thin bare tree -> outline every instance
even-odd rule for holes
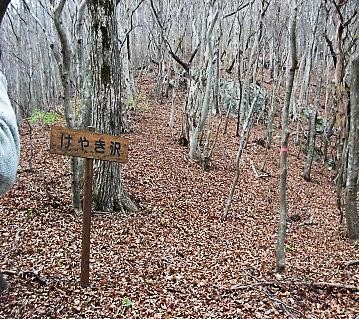
[[[285,243],[287,224],[287,214],[288,210],[287,203],[287,193],[286,189],[287,187],[288,153],[288,144],[289,130],[288,126],[289,108],[291,101],[294,78],[298,62],[297,59],[296,29],[297,17],[297,11],[298,9],[296,0],[289,0],[288,3],[292,11],[289,25],[290,35],[290,57],[288,69],[285,101],[282,110],[282,130],[280,156],[280,183],[279,187],[280,195],[280,215],[276,253],[276,268],[277,272],[283,272],[285,269]]]

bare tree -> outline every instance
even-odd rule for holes
[[[297,16],[297,4],[296,0],[293,0],[289,2],[292,12],[289,28],[290,30],[290,61],[288,67],[287,84],[285,101],[282,110],[282,134],[281,141],[280,164],[280,183],[279,187],[280,193],[280,217],[278,233],[276,259],[276,268],[277,272],[283,272],[285,269],[285,238],[287,225],[286,221],[288,208],[287,207],[287,197],[286,193],[287,181],[287,173],[288,143],[289,131],[288,126],[289,108],[291,100],[294,78],[297,66],[296,28]]]
[[[242,157],[244,150],[248,140],[253,121],[253,114],[254,108],[256,104],[256,97],[252,102],[251,106],[248,112],[247,117],[243,126],[242,131],[240,137],[240,143],[239,148],[237,153],[235,165],[236,171],[228,196],[226,206],[222,218],[224,221],[227,217],[231,207],[235,190],[239,181],[240,176],[240,172]]]
[[[316,126],[317,115],[320,101],[320,95],[322,87],[322,80],[323,76],[321,72],[318,77],[319,77],[317,84],[315,100],[314,101],[314,106],[309,115],[309,124],[308,135],[307,150],[307,154],[303,174],[303,178],[307,181],[311,181],[311,171],[315,148]]]
[[[205,127],[211,104],[214,72],[213,61],[215,57],[214,52],[214,37],[215,27],[218,27],[218,17],[221,16],[221,12],[223,8],[223,3],[221,2],[210,1],[207,14],[205,13],[204,17],[201,43],[204,43],[201,48],[203,55],[199,55],[203,58],[198,70],[196,70],[197,74],[194,81],[192,81],[189,95],[190,105],[189,113],[190,115],[190,144],[189,157],[192,161],[196,158],[198,150],[200,136]],[[206,26],[205,20],[208,21]]]
[[[77,104],[72,102],[71,99],[73,88],[72,80],[76,71],[78,72],[76,79],[76,92],[82,91],[83,79],[83,55],[81,29],[83,21],[86,0],[81,1],[77,15],[75,30],[75,37],[77,41],[76,52],[77,69],[74,69],[73,49],[70,43],[69,36],[66,29],[63,17],[63,13],[66,0],[60,0],[57,5],[52,1],[54,8],[54,22],[60,42],[61,48],[61,60],[59,56],[58,59],[59,68],[61,75],[61,81],[63,89],[63,105],[66,122],[68,127],[75,128],[80,126],[81,120],[81,115],[87,118],[86,106],[82,106],[83,112],[76,112]],[[76,157],[71,157],[72,187],[72,205],[75,210],[81,210],[81,191],[82,161]]]

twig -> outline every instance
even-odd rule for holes
[[[15,235],[15,242],[18,242],[20,239],[20,234],[22,230],[21,228],[18,228]]]
[[[262,287],[264,288],[262,289],[265,294],[269,299],[277,304],[282,311],[286,313],[289,317],[294,318],[299,318],[294,314],[296,313],[305,318],[305,315],[298,310],[294,308],[289,306],[281,300],[275,297],[273,293],[266,287]]]
[[[317,225],[318,223],[314,221],[312,215],[310,218],[304,221],[300,224],[300,226],[309,225]]]
[[[270,281],[266,282],[267,281],[261,281],[250,273],[247,275],[258,283],[262,284],[264,283],[267,285],[260,285],[261,289],[266,296],[272,301],[286,314],[291,318],[298,319],[297,315],[302,316],[300,317],[305,318],[304,314],[298,310],[292,307],[291,307],[281,300],[277,298],[276,297],[273,292],[269,289],[269,283],[274,283]],[[279,280],[277,284],[280,284]]]
[[[345,268],[347,268],[351,266],[358,265],[359,265],[359,260],[352,260],[354,261],[349,261],[349,262],[345,264]]]
[[[33,270],[27,271],[22,271],[18,272],[13,270],[3,270],[2,273],[8,275],[16,275],[21,278],[24,279],[31,277],[31,276],[35,278],[33,279],[42,286],[46,286],[48,284],[46,280],[40,276],[38,271]]]
[[[254,283],[246,285],[235,285],[225,290],[230,291],[234,291],[238,290],[254,288],[260,286],[276,286],[281,287],[285,285],[306,286],[311,288],[324,289],[343,289],[348,290],[354,292],[359,292],[359,286],[352,285],[348,285],[337,283],[325,282],[303,281],[288,280],[286,281],[261,281]],[[359,261],[356,260],[354,264],[358,263],[359,265]]]
[[[23,271],[25,272],[20,272],[19,275],[22,278],[27,278],[31,276],[33,276],[35,281],[41,285],[42,286],[46,286],[47,284],[46,280],[41,277],[37,271]]]
[[[245,4],[242,3],[236,10],[232,12],[225,15],[224,16],[223,18],[225,19],[232,16],[236,14],[240,11],[245,8],[251,4],[252,4],[255,2],[253,1],[251,2],[253,3],[249,2]]]
[[[274,282],[270,281],[260,281],[255,283],[244,285],[235,285],[228,288],[224,288],[225,290],[230,291],[234,291],[247,289],[254,288],[260,286],[274,286],[275,284]]]
[[[112,212],[104,211],[93,211],[93,215],[110,215],[111,213]]]
[[[324,282],[308,282],[292,281],[287,282],[294,285],[302,285],[314,288],[325,289],[334,289],[332,288],[339,289],[343,289],[348,290],[354,292],[359,292],[359,286],[351,285],[347,285],[338,283]]]
[[[3,270],[1,271],[3,274],[10,275],[14,275],[19,274],[15,271],[9,270]]]

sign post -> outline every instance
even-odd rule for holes
[[[91,219],[92,197],[93,171],[93,158],[85,158],[84,181],[83,207],[83,216],[82,239],[81,264],[81,286],[88,286],[89,282],[89,269],[90,247]],[[94,131],[94,127],[88,128],[92,132]]]
[[[50,146],[50,153],[64,155],[81,157],[86,158],[85,163],[84,181],[83,210],[82,244],[81,259],[81,285],[85,287],[89,285],[89,270],[90,248],[91,218],[92,198],[93,174],[93,159],[113,161],[124,163],[128,162],[128,150],[129,140],[121,137],[95,133],[95,127],[89,127],[89,131],[71,129],[57,126],[51,127]]]

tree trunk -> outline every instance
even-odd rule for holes
[[[176,92],[179,80],[178,78],[177,71],[175,77],[173,80],[172,91],[171,108],[169,120],[168,126],[172,129],[174,128],[175,115],[176,111],[176,106],[175,102],[176,98]]]
[[[69,39],[63,24],[62,15],[66,0],[61,0],[54,10],[54,22],[60,41],[61,46],[62,60],[58,61],[61,74],[61,81],[63,89],[63,102],[66,122],[67,126],[72,128],[75,127],[75,116],[71,107],[71,81],[72,69],[71,67],[72,57],[71,47]],[[75,157],[71,157],[70,161],[72,177],[71,181],[72,195],[72,207],[78,212],[81,208],[81,160]]]
[[[268,158],[268,152],[271,147],[272,142],[273,138],[274,124],[274,117],[276,113],[276,102],[284,75],[282,71],[274,73],[273,77],[275,85],[273,86],[272,93],[270,100],[270,107],[267,122],[267,126],[266,141],[265,145],[266,147],[264,160],[262,164],[261,170],[263,173],[266,169],[266,166]],[[279,78],[275,78],[278,74]]]
[[[346,149],[348,134],[348,129],[347,106],[348,102],[345,90],[344,76],[345,68],[345,54],[343,46],[344,42],[343,36],[344,28],[343,12],[347,3],[345,0],[333,0],[334,7],[333,20],[335,28],[334,51],[336,60],[335,67],[335,80],[334,103],[336,106],[336,120],[339,131],[337,151],[337,161],[336,165],[337,171],[336,182],[337,202],[341,211],[341,204],[343,201],[343,187],[345,183],[345,179],[347,166],[346,157]]]
[[[198,97],[202,99],[201,95],[196,94],[196,98],[194,101],[194,106],[198,103],[202,104],[201,105],[198,112],[195,111],[194,114],[197,122],[195,126],[191,131],[190,136],[190,145],[189,156],[190,160],[195,160],[197,154],[198,148],[199,138],[205,126],[210,108],[211,102],[211,98],[213,87],[213,73],[214,45],[213,36],[214,28],[216,25],[218,17],[222,8],[220,7],[215,10],[214,2],[210,9],[210,18],[210,25],[206,33],[205,40],[206,46],[204,50],[205,56],[204,65],[207,65],[206,72],[204,76],[206,80],[204,88],[203,102],[198,100]],[[200,78],[197,81],[202,82]]]
[[[276,257],[276,268],[277,272],[283,272],[285,269],[285,239],[287,224],[286,225],[287,213],[287,200],[286,196],[287,178],[287,167],[288,145],[288,138],[289,134],[288,123],[289,108],[291,100],[294,78],[297,65],[296,31],[297,7],[296,0],[292,2],[293,8],[292,16],[290,20],[290,53],[291,57],[290,62],[291,64],[289,70],[287,84],[285,103],[282,110],[282,134],[281,141],[280,164],[280,218],[278,234]]]
[[[357,240],[359,239],[359,217],[357,209],[358,176],[359,168],[359,54],[357,54],[352,63],[351,103],[350,122],[349,140],[348,146],[349,150],[348,159],[347,184],[345,202],[345,215],[347,226],[348,236],[350,239]]]
[[[91,58],[92,84],[90,88],[92,95],[93,124],[99,132],[114,135],[119,135],[126,129],[123,124],[123,111],[121,97],[121,80],[120,59],[117,36],[116,1],[101,1],[89,0],[89,9],[91,17]],[[115,210],[123,211],[129,209],[135,209],[134,205],[125,194],[121,173],[121,165],[118,163],[103,161],[95,161],[94,205],[96,210],[107,212],[111,212]]]
[[[253,113],[256,102],[258,96],[255,96],[249,109],[248,114],[242,129],[240,139],[240,143],[239,148],[237,153],[235,166],[236,170],[235,176],[232,183],[227,200],[226,206],[224,212],[222,216],[222,220],[227,219],[228,214],[231,207],[235,190],[237,186],[239,180],[240,174],[241,161],[244,150],[248,140],[252,125],[253,121]]]
[[[72,55],[70,43],[65,29],[63,23],[61,16],[66,2],[66,0],[61,0],[57,6],[54,10],[54,22],[60,41],[61,46],[62,60],[57,62],[62,63],[59,67],[61,71],[61,78],[63,89],[63,102],[66,121],[68,127],[74,127],[73,116],[70,103],[71,95],[71,55]]]
[[[322,82],[322,76],[320,73],[319,78],[319,80],[317,84],[317,90],[314,105],[314,109],[310,112],[309,127],[308,137],[307,154],[306,161],[304,167],[303,177],[306,181],[310,181],[311,179],[311,171],[315,148],[316,128],[316,124],[318,108],[319,104],[321,90]]]

